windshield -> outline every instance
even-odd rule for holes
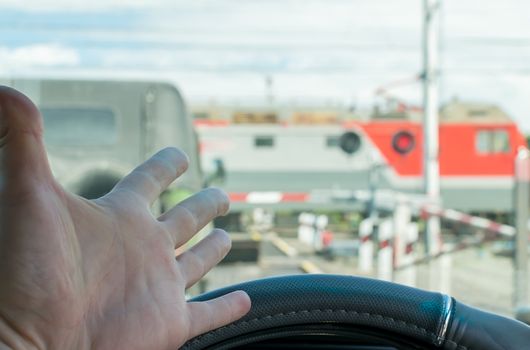
[[[40,109],[44,120],[45,136],[45,140],[49,145],[58,146],[106,146],[115,144],[117,140],[117,131],[116,118],[112,111],[107,109],[87,108],[83,109],[79,108],[54,108],[44,107]]]
[[[231,199],[231,212],[212,223],[230,232],[234,247],[223,263],[187,292],[191,295],[249,279],[281,274],[324,273],[368,276],[449,294],[466,303],[513,317],[518,306],[530,304],[527,248],[529,203],[527,183],[519,170],[528,167],[526,149],[530,126],[530,2],[518,0],[444,1],[430,9],[421,0],[304,0],[104,1],[74,2],[59,0],[9,1],[0,1],[0,82],[22,90],[39,105],[44,119],[45,137],[54,173],[66,188],[81,195],[105,179],[103,192],[110,190],[120,176],[163,147],[174,146],[187,150],[196,169],[170,187],[152,209],[156,216],[204,186],[221,187]],[[93,158],[89,152],[103,149],[110,153]]]

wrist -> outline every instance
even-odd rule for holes
[[[58,349],[71,350],[69,349],[83,350],[92,349],[91,342],[88,335],[88,330],[85,326],[79,329],[62,327],[50,325],[44,327],[21,320],[15,322],[0,312],[0,350],[35,350]]]

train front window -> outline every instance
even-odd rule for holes
[[[505,130],[479,130],[476,135],[476,149],[479,154],[487,154],[510,153],[510,142],[508,132]]]
[[[45,131],[45,140],[47,144],[59,146],[95,146],[99,145],[103,146],[114,145],[117,141],[117,127],[116,116],[110,109],[100,108],[42,108],[41,112],[43,116]]]

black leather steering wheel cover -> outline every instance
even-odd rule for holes
[[[439,293],[429,292],[392,283],[373,279],[351,276],[325,275],[297,275],[274,277],[239,284],[204,294],[190,301],[202,301],[209,300],[236,290],[245,290],[250,296],[252,303],[251,311],[244,318],[229,325],[209,332],[193,339],[184,345],[182,349],[203,349],[226,339],[278,327],[307,324],[334,323],[368,327],[395,334],[426,344],[437,346],[444,342],[444,336],[452,310],[452,299]]]
[[[258,334],[271,333],[278,329],[285,330],[291,327],[326,325],[348,326],[369,329],[383,336],[400,337],[410,342],[432,349],[457,350],[515,350],[530,349],[530,327],[518,321],[472,308],[445,295],[378,280],[352,276],[326,275],[296,275],[267,278],[227,287],[198,296],[190,301],[203,301],[212,299],[236,290],[245,290],[249,295],[253,304],[250,312],[243,318],[231,324],[206,333],[188,341],[181,349],[203,349],[213,347],[230,339],[250,339]]]
[[[416,341],[407,339],[402,336],[390,333],[381,334],[380,331],[362,327],[358,327],[335,323],[320,323],[318,324],[306,324],[268,329],[227,339],[219,343],[216,343],[208,349],[223,350],[228,350],[235,349],[239,350],[254,349],[271,349],[275,348],[282,349],[305,349],[309,348],[314,349],[328,349],[329,346],[336,346],[340,349],[349,348],[353,345],[361,346],[365,349],[370,346],[377,346],[377,348],[409,350],[426,350],[432,348],[426,344],[420,344]]]
[[[444,345],[444,349],[449,350],[466,350],[477,349],[500,350],[517,350],[530,349],[530,327],[519,321],[473,308],[457,301],[455,304],[454,314],[447,332]]]

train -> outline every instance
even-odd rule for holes
[[[45,141],[54,173],[67,189],[88,198],[95,198],[109,191],[120,178],[155,151],[166,146],[180,146],[190,157],[190,167],[187,173],[173,185],[161,200],[161,211],[173,204],[209,183],[228,191],[234,216],[259,206],[291,211],[320,210],[352,211],[352,202],[329,200],[328,192],[365,190],[371,186],[408,193],[421,193],[423,188],[422,171],[423,143],[421,109],[400,105],[363,111],[334,107],[214,105],[192,105],[189,112],[179,91],[173,84],[157,81],[49,79],[0,78],[0,83],[17,88],[33,99],[42,111],[45,127]],[[439,155],[442,203],[444,207],[474,213],[511,213],[513,205],[514,161],[519,148],[527,146],[524,135],[507,113],[495,105],[452,100],[440,109],[440,151]],[[344,152],[340,144],[347,137],[352,152]]]
[[[0,78],[0,83],[18,89],[30,97],[40,109],[44,123],[44,138],[52,169],[59,182],[68,190],[89,199],[99,197],[111,190],[118,181],[135,167],[163,147],[175,146],[184,150],[190,158],[190,165],[187,172],[176,181],[163,195],[156,211],[162,211],[194,192],[202,188],[204,179],[200,166],[197,137],[183,98],[174,84],[158,81],[131,81],[117,78],[113,80],[47,79],[10,78]]]
[[[217,184],[228,192],[232,202],[232,210],[236,214],[257,206],[292,211],[327,209],[343,211],[351,208],[352,203],[329,200],[325,203],[319,199],[327,191],[352,191],[365,190],[375,185],[379,189],[418,194],[423,192],[422,162],[423,152],[422,109],[401,105],[380,107],[365,111],[334,107],[266,106],[254,107],[204,104],[193,106],[194,123],[199,135],[202,168],[207,172],[222,170],[224,181]],[[519,148],[527,146],[524,135],[507,113],[496,105],[461,101],[455,99],[441,107],[439,113],[439,159],[442,205],[447,208],[476,213],[510,213],[513,207],[514,161]],[[345,153],[341,145],[345,138],[351,149]]]

